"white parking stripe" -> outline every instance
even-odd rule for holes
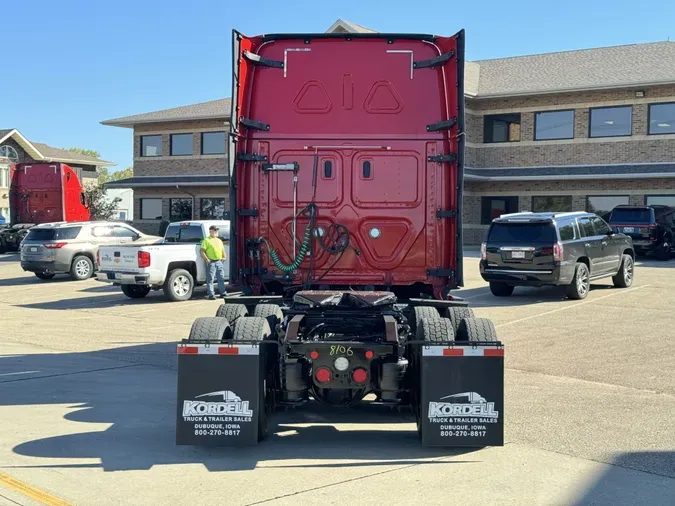
[[[637,290],[651,286],[650,284],[647,284],[628,289],[623,289],[592,300],[587,300],[560,308],[515,320],[502,324],[496,326],[496,328],[500,328],[519,323],[543,316],[574,308],[578,307],[582,305],[592,303],[610,297],[631,292]]]

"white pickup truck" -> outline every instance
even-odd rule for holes
[[[224,242],[226,254],[229,259],[230,227],[229,221],[200,220],[194,221],[173,222],[168,226],[163,240],[159,243],[142,246],[103,246],[99,248],[97,256],[98,271],[96,276],[98,281],[110,283],[121,288],[124,294],[131,298],[143,298],[152,290],[162,289],[166,298],[171,301],[183,301],[191,298],[195,286],[206,285],[206,266],[200,254],[200,243],[209,234],[208,230],[211,225],[219,226],[219,236]],[[226,280],[229,276],[229,262],[226,261],[224,267]]]

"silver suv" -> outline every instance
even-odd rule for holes
[[[106,245],[137,244],[151,244],[162,240],[161,237],[144,234],[124,222],[97,222],[53,223],[33,226],[22,243],[20,257],[22,270],[33,272],[40,279],[49,280],[59,273],[68,273],[73,280],[82,280],[90,278],[94,274],[96,256],[99,246]]]

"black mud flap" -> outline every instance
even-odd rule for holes
[[[450,447],[470,447],[503,446],[504,442],[503,418],[504,414],[504,349],[501,343],[475,343],[457,342],[451,345],[422,346],[421,369],[421,437],[423,446]]]
[[[263,353],[257,344],[188,344],[178,345],[178,381],[176,439],[176,445],[221,446],[237,446],[254,445],[258,443],[260,409],[265,409],[261,402],[261,373]]]

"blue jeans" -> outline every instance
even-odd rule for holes
[[[223,261],[221,260],[219,261],[214,261],[210,262],[207,266],[207,292],[209,296],[214,296],[214,289],[213,285],[215,277],[216,279],[217,277],[219,293],[224,296],[227,293],[226,290],[224,278],[224,274]]]

